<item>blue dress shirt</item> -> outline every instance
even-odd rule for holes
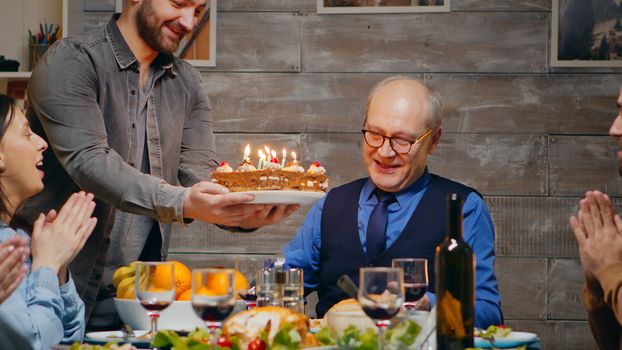
[[[486,205],[482,198],[475,193],[471,193],[466,199],[463,206],[463,236],[465,240],[473,249],[476,261],[475,286],[475,326],[485,329],[488,325],[501,323],[500,298],[494,268],[494,226]],[[299,267],[304,269],[305,288],[313,290],[319,286],[320,251],[321,243],[321,219],[325,197],[317,201],[309,211],[295,238],[284,247],[283,252],[288,267]],[[430,175],[426,169],[420,178],[409,187],[396,194],[397,201],[388,206],[388,221],[386,233],[386,248],[390,247],[398,238],[420,202],[427,189],[430,179]],[[361,191],[358,202],[358,232],[362,247],[366,252],[366,240],[367,224],[372,211],[378,201],[373,193],[376,188],[372,181],[368,180]],[[432,307],[435,303],[435,293],[427,292]],[[429,266],[429,272],[434,274],[434,266]]]
[[[0,305],[0,348],[8,347],[18,349],[24,349],[28,346],[33,349],[49,349],[60,342],[67,343],[76,341],[81,342],[85,331],[85,315],[84,304],[77,294],[73,280],[70,275],[66,284],[59,286],[58,276],[49,267],[42,267],[33,272],[29,272],[26,277],[12,295]],[[22,230],[14,230],[0,221],[0,243],[14,236],[28,237],[27,233]],[[25,263],[30,271],[31,262],[28,258]]]

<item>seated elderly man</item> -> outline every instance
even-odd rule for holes
[[[476,257],[475,326],[482,327],[503,322],[499,294],[494,268],[494,227],[486,205],[480,194],[472,188],[428,172],[426,164],[428,155],[433,153],[440,141],[442,108],[439,96],[431,88],[409,77],[397,76],[380,81],[369,93],[363,131],[362,154],[369,177],[334,188],[311,208],[295,238],[285,246],[284,251],[287,266],[304,268],[306,293],[316,289],[320,297],[315,311],[320,318],[334,304],[348,297],[335,283],[345,273],[356,283],[358,279],[358,269],[363,266],[391,266],[391,259],[403,257],[426,258],[430,267],[429,290],[417,304],[423,309],[430,309],[435,303],[434,270],[435,248],[444,238],[446,231],[446,197],[451,193],[457,193],[466,198],[463,208],[465,241],[473,248]]]

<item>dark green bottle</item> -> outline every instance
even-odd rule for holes
[[[437,345],[437,350],[461,350],[473,346],[474,308],[474,257],[472,249],[462,238],[462,199],[455,193],[448,196],[448,231],[444,240],[436,249],[435,267],[436,279],[435,293],[436,291]]]

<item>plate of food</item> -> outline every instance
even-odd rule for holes
[[[134,337],[124,337],[123,331],[110,331],[88,332],[85,334],[84,341],[85,343],[96,344],[105,344],[113,342],[118,343],[130,343],[137,346],[144,347],[148,347],[150,343],[149,331],[143,330],[134,330]]]
[[[492,325],[485,330],[475,330],[474,347],[479,348],[491,349],[494,348],[512,348],[531,343],[538,340],[538,336],[535,333],[512,331],[511,327],[497,326]]]
[[[307,191],[285,190],[259,190],[257,191],[251,191],[237,192],[240,193],[247,193],[255,196],[255,199],[249,203],[262,204],[298,204],[302,206],[307,206],[312,204],[327,194],[319,191]]]

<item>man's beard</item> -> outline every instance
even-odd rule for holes
[[[179,41],[175,42],[171,40],[166,40],[163,35],[162,30],[162,26],[152,6],[151,1],[143,1],[138,10],[136,16],[136,21],[139,34],[146,43],[155,50],[161,53],[172,54],[179,48]],[[175,29],[181,30],[178,23]]]

